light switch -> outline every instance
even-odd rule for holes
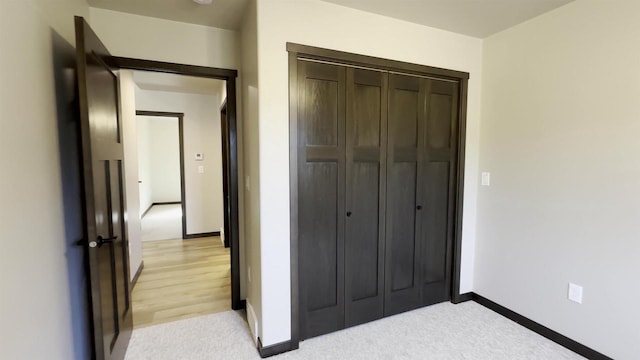
[[[490,186],[490,176],[491,178],[490,172],[482,172],[481,178],[481,182],[482,186]]]
[[[199,167],[198,165],[198,173],[202,174],[203,172],[204,174],[205,170],[204,166],[200,165]]]
[[[568,299],[577,303],[582,304],[583,292],[583,287],[572,283],[569,283],[568,294]]]
[[[203,153],[195,153],[194,155],[194,159],[197,161],[202,161],[203,159],[203,155],[204,157]]]

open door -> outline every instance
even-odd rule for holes
[[[118,102],[118,80],[110,64],[110,54],[82,17],[76,17],[75,21],[81,133],[84,193],[84,208],[86,216],[85,239],[88,255],[88,267],[91,292],[92,318],[95,357],[99,360],[123,360],[125,355],[132,329],[132,316],[129,281],[128,244],[126,228],[124,182],[124,158]]]

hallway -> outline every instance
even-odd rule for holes
[[[219,237],[207,237],[195,239],[183,240],[143,241],[143,255],[144,267],[132,291],[133,321],[136,328],[225,311],[231,310],[230,269],[230,260],[229,249],[223,246]]]
[[[141,237],[142,241],[150,241],[176,239],[182,239],[182,212],[180,203],[172,204],[152,205],[141,220]]]

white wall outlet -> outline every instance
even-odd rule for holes
[[[204,166],[200,165],[199,167],[198,165],[198,173],[202,174],[206,171],[205,170]]]
[[[484,186],[490,186],[490,182],[491,176],[490,172],[482,172],[481,177],[481,185]]]
[[[203,153],[195,153],[194,155],[194,159],[197,161],[202,161],[204,157]]]
[[[583,294],[583,287],[572,283],[569,283],[568,292],[568,299],[577,303],[582,304]]]

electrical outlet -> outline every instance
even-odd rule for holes
[[[205,170],[204,166],[200,165],[199,167],[198,165],[198,173],[202,174],[203,172],[204,174]]]
[[[571,283],[569,283],[568,292],[568,299],[577,303],[582,304],[583,294],[583,288],[582,286]]]

